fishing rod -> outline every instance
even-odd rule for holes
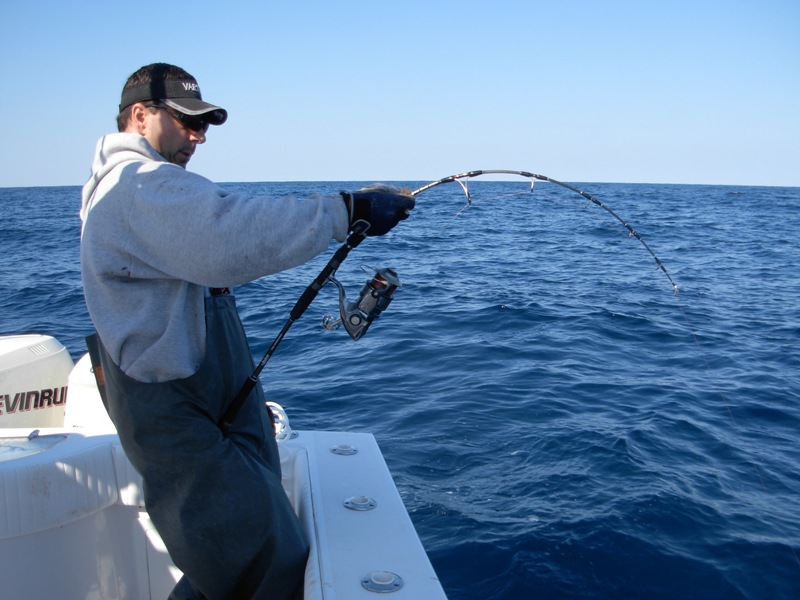
[[[347,239],[296,302],[287,321],[253,372],[246,380],[218,423],[224,434],[229,431],[245,401],[256,385],[260,374],[294,322],[299,319],[324,286],[330,282],[338,288],[340,315],[339,319],[326,315],[323,319],[323,326],[330,331],[342,325],[353,340],[359,340],[392,300],[394,291],[401,285],[396,273],[392,268],[374,269],[374,273],[363,287],[357,300],[353,302],[348,301],[343,286],[334,276],[339,267],[353,249],[364,240],[369,224],[364,221],[357,221],[353,226]],[[677,295],[678,287],[662,262],[638,233],[611,209],[591,195],[573,186],[545,176],[525,171],[509,170],[475,170],[449,176],[426,184],[408,193],[413,197],[442,184],[456,182],[461,186],[470,205],[472,200],[468,185],[469,179],[490,174],[516,175],[530,179],[532,193],[536,180],[549,182],[575,192],[608,212],[629,231],[629,237],[635,237],[645,248],[656,262],[657,268],[665,274]]]
[[[467,198],[467,202],[471,203],[472,199],[468,186],[469,179],[484,175],[496,174],[515,175],[531,179],[530,193],[534,191],[534,185],[536,180],[552,183],[577,193],[584,198],[608,212],[629,231],[629,237],[635,237],[644,247],[656,262],[657,268],[665,274],[673,288],[673,292],[677,295],[679,291],[677,284],[666,269],[663,263],[635,229],[615,212],[595,197],[571,185],[546,176],[525,171],[497,169],[499,170],[475,170],[449,176],[427,184],[411,192],[411,195],[415,197],[419,194],[439,185],[456,181],[462,188]]]
[[[321,288],[328,282],[352,249],[358,246],[366,236],[366,231],[369,225],[366,221],[360,220],[355,222],[351,231],[344,244],[340,247],[314,280],[306,289],[300,297],[291,311],[288,319],[256,368],[246,380],[218,423],[224,434],[228,432],[233,424],[246,399],[255,387],[261,372],[294,322],[299,319],[318,294]]]
[[[294,322],[299,319],[321,290],[328,282],[334,283],[339,290],[341,321],[324,323],[327,329],[333,330],[342,322],[352,339],[357,340],[363,336],[373,321],[379,317],[393,299],[393,292],[401,285],[395,271],[389,268],[376,270],[372,277],[364,286],[356,302],[348,302],[343,286],[334,276],[338,268],[352,250],[365,239],[369,223],[363,220],[355,221],[347,239],[299,298],[290,312],[290,316],[255,369],[245,381],[239,391],[218,423],[224,434],[229,431],[248,396],[256,386],[260,374]]]

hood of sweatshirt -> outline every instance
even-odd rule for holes
[[[147,141],[143,136],[135,133],[117,133],[104,136],[98,141],[91,169],[91,176],[82,189],[82,203],[80,211],[81,220],[85,223],[87,216],[93,205],[98,187],[105,183],[106,178],[120,165],[131,162],[154,161],[165,162],[163,158]]]

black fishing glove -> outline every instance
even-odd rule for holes
[[[415,200],[408,190],[381,184],[376,184],[358,190],[354,192],[340,192],[347,207],[350,220],[350,228],[359,220],[365,221],[370,225],[365,233],[369,236],[378,236],[386,234],[400,221],[406,219],[415,205]]]

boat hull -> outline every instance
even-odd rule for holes
[[[82,357],[69,376],[70,393],[63,427],[0,427],[0,497],[5,499],[0,510],[0,582],[3,599],[51,598],[85,600],[166,598],[180,575],[147,513],[140,476],[132,467],[103,408],[87,357]],[[308,534],[311,547],[305,582],[305,600],[353,600],[375,598],[375,593],[391,593],[392,598],[437,600],[446,597],[417,535],[374,436],[368,433],[325,431],[292,431],[285,416],[279,420],[279,446],[284,488]]]

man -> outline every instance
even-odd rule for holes
[[[369,222],[368,235],[382,235],[406,217],[415,204],[413,198],[394,189],[360,191],[333,198],[251,198],[229,193],[202,177],[184,170],[199,144],[205,143],[209,125],[222,125],[227,118],[226,110],[203,101],[197,81],[183,69],[158,62],[140,69],[129,78],[122,92],[117,133],[103,137],[98,144],[91,175],[82,193],[81,268],[87,306],[96,329],[106,386],[106,406],[128,457],[143,477],[146,506],[174,561],[185,574],[169,598],[295,599],[301,592],[309,544],[281,486],[278,452],[260,384],[250,395],[229,432],[223,432],[217,423],[254,367],[230,287],[301,264],[326,249],[332,239],[343,241],[355,220]]]

